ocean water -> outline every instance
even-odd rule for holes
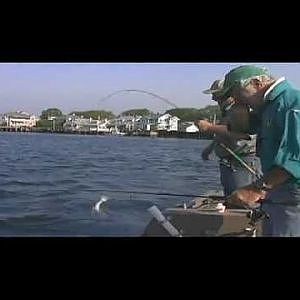
[[[200,152],[211,141],[188,139],[136,137],[100,136],[55,134],[17,133],[1,132],[0,140],[0,236],[138,236],[142,234],[145,227],[152,217],[146,210],[155,203],[161,210],[193,198],[106,192],[101,192],[100,189],[121,190],[134,190],[158,193],[207,194],[221,189],[217,159],[203,163]],[[92,208],[104,196],[109,199],[101,205],[101,209],[98,213]]]

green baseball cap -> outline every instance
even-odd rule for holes
[[[225,75],[225,77],[223,87],[220,93],[224,97],[236,84],[242,80],[245,80],[250,78],[254,76],[267,75],[269,75],[269,71],[265,68],[252,65],[244,65],[233,69]]]

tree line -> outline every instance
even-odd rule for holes
[[[207,119],[212,120],[216,115],[216,119],[220,119],[221,113],[218,105],[209,105],[205,107],[200,109],[192,108],[176,108],[168,110],[164,113],[168,113],[171,115],[176,116],[183,121],[194,121],[200,119]],[[111,111],[99,110],[78,111],[74,111],[70,113],[80,117],[96,119],[111,119],[122,116],[146,116],[151,114],[155,114],[159,115],[159,113],[155,113],[145,108],[138,109],[127,110],[123,112],[118,116],[114,115]],[[49,108],[42,111],[40,116],[40,120],[37,125],[39,127],[51,127],[52,121],[49,120],[50,118],[63,116],[62,111],[57,108]]]
[[[218,105],[209,105],[205,107],[200,109],[192,108],[176,108],[168,110],[165,112],[176,116],[184,121],[193,121],[199,119],[209,119],[215,115],[219,120],[221,113]],[[146,116],[152,114],[158,114],[151,111],[145,108],[139,109],[133,109],[122,112],[120,115],[116,116],[111,111],[99,110],[78,111],[74,111],[68,114],[74,114],[77,116],[83,116],[84,118],[101,119],[110,119],[122,116]],[[47,120],[52,117],[58,117],[63,115],[62,111],[57,108],[49,108],[41,112],[40,119],[43,120]]]

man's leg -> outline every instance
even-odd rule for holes
[[[232,184],[231,186],[232,178],[232,169],[229,167],[225,165],[220,163],[220,180],[223,187],[224,195],[226,197],[230,195],[232,193],[233,189]]]

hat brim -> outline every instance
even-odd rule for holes
[[[203,93],[206,94],[211,94],[218,93],[223,90],[217,89],[213,90],[211,89],[206,89],[208,90],[204,90]]]

